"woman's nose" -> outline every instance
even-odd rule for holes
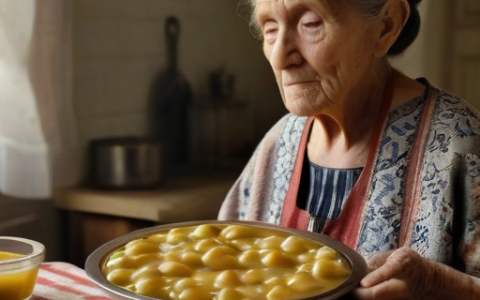
[[[301,53],[299,51],[297,43],[292,33],[286,32],[279,32],[276,40],[271,46],[271,51],[269,59],[270,63],[274,69],[281,70],[293,66],[300,65],[303,60]]]

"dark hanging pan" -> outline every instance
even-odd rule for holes
[[[165,170],[167,171],[179,165],[184,165],[188,160],[189,141],[188,124],[188,107],[192,94],[190,85],[179,70],[177,50],[180,33],[180,21],[175,17],[171,16],[166,19],[165,25],[165,29],[167,61],[167,68],[156,76],[152,84],[150,95],[150,123],[151,135],[153,139],[159,141],[163,146],[163,161]]]

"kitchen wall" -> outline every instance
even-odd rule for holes
[[[247,147],[252,147],[276,120],[286,112],[280,97],[270,68],[261,51],[261,44],[252,37],[245,21],[236,15],[238,0],[75,0],[73,24],[74,90],[73,98],[81,137],[84,143],[93,138],[127,135],[144,135],[147,131],[147,101],[149,88],[155,74],[166,67],[164,23],[167,16],[172,15],[179,17],[181,25],[179,45],[179,68],[193,88],[195,103],[209,102],[208,74],[224,66],[226,71],[236,76],[235,101],[244,103],[230,112],[225,112],[223,118],[231,131],[222,133],[230,139],[243,139]],[[208,125],[196,124],[205,127],[204,131],[213,130]],[[203,116],[203,122],[209,122],[208,114]],[[202,115],[196,121],[202,120]]]
[[[451,6],[448,0],[423,0],[418,6],[422,21],[421,26],[421,30],[416,40],[406,52],[392,60],[394,66],[413,78],[425,77],[434,85],[441,88],[447,89],[451,88],[448,75],[449,61],[448,57],[451,45],[448,41],[450,32],[449,31],[451,24],[443,20],[451,20]]]
[[[156,72],[164,69],[166,64],[165,41],[163,25],[167,15],[176,15],[182,24],[179,48],[179,68],[192,86],[196,103],[208,101],[208,74],[222,66],[237,77],[235,99],[247,104],[238,109],[223,114],[223,138],[237,141],[236,147],[242,147],[241,142],[250,150],[277,119],[285,113],[272,73],[261,51],[261,44],[252,37],[244,20],[237,16],[237,0],[74,0],[74,22],[73,26],[74,48],[74,101],[81,138],[85,142],[93,138],[124,135],[144,135],[147,130],[147,102],[149,86]],[[392,60],[394,65],[412,77],[427,77],[432,84],[449,90],[451,78],[447,75],[450,48],[448,41],[449,27],[449,0],[423,0],[419,7],[422,18],[422,27],[419,37],[406,53]],[[203,157],[217,154],[211,146],[214,141],[215,122],[212,113],[195,117],[193,130],[197,153]]]

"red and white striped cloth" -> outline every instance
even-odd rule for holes
[[[72,264],[61,262],[48,262],[41,264],[37,281],[31,300],[115,300],[108,293],[89,279],[84,270]]]

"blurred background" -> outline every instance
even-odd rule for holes
[[[5,196],[0,199],[0,235],[17,235],[42,241],[47,247],[47,260],[66,260],[82,266],[85,256],[102,243],[131,230],[163,223],[196,219],[214,218],[222,199],[267,130],[286,113],[270,68],[261,51],[261,43],[253,38],[244,19],[238,16],[237,0],[67,0],[54,14],[62,13],[61,23],[64,30],[64,42],[59,46],[63,54],[62,79],[68,89],[64,100],[71,102],[73,127],[79,158],[78,179],[74,185],[56,188],[49,201],[20,200]],[[480,0],[424,0],[420,5],[423,23],[420,35],[409,51],[391,62],[411,77],[425,77],[434,85],[458,94],[480,109]],[[172,50],[176,55],[176,78],[181,75],[181,81],[175,85],[172,93],[180,93],[188,87],[188,98],[164,117],[180,121],[179,130],[185,134],[188,151],[179,153],[173,143],[162,145],[162,151],[176,152],[178,163],[168,166],[166,161],[162,162],[162,177],[158,186],[129,189],[97,186],[92,178],[92,142],[126,137],[151,138],[152,128],[158,125],[152,117],[155,101],[167,101],[156,93],[170,83],[164,77],[172,63]],[[165,21],[173,15],[178,22],[174,48],[167,41]],[[55,0],[38,0],[36,6],[41,6],[48,24],[48,6],[58,5]],[[68,160],[62,165],[68,168]]]

